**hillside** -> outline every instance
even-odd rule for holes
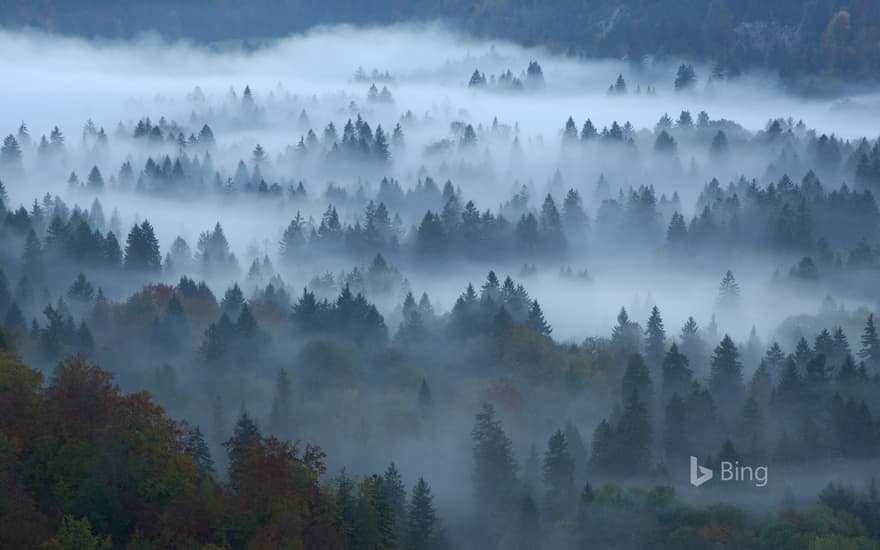
[[[543,2],[520,0],[446,0],[442,2],[379,0],[368,2],[334,0],[318,3],[299,0],[258,0],[246,3],[211,0],[135,2],[130,0],[78,2],[67,0],[11,0],[0,4],[0,19],[9,27],[31,26],[68,34],[105,37],[127,37],[145,31],[156,31],[166,37],[210,41],[257,36],[282,36],[321,24],[345,23],[370,24],[441,19],[478,36],[508,39],[528,45],[546,45],[560,51],[577,55],[641,58],[647,55],[681,56],[715,64],[718,71],[733,73],[748,67],[770,67],[783,75],[816,74],[855,78],[873,78],[880,74],[880,10],[872,0],[642,0],[550,0]]]

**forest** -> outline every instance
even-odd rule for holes
[[[363,25],[411,24],[440,20],[453,28],[484,38],[509,40],[529,46],[546,46],[558,53],[576,56],[625,58],[640,65],[646,57],[680,57],[712,65],[717,76],[736,77],[746,70],[758,68],[775,72],[802,92],[814,92],[827,77],[875,82],[880,74],[880,13],[872,0],[553,0],[542,2],[518,0],[496,2],[484,0],[412,1],[373,0],[369,3],[341,0],[318,3],[295,0],[259,0],[245,3],[196,0],[183,3],[167,0],[146,3],[130,1],[13,0],[0,4],[0,16],[8,27],[30,27],[86,37],[127,38],[145,32],[156,32],[168,38],[215,42],[232,39],[243,40],[246,48],[258,47],[265,39],[281,37],[320,25],[346,24]]]
[[[0,101],[0,547],[68,549],[224,548],[509,549],[880,549],[880,317],[880,154],[878,94],[856,87],[833,97],[803,99],[743,61],[738,79],[723,78],[716,64],[683,59],[591,61],[537,48],[467,38],[440,27],[328,27],[245,51],[152,39],[107,42],[36,32],[0,31],[0,71],[10,76]],[[694,482],[698,466],[715,476],[704,485]],[[795,17],[785,2],[772,2],[776,15]],[[759,17],[758,4],[737,17]],[[527,44],[548,38],[513,36]],[[471,17],[494,20],[474,7]]]

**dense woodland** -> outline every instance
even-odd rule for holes
[[[730,0],[694,1],[648,0],[559,0],[546,2],[430,1],[395,2],[388,0],[368,3],[338,0],[316,4],[299,0],[218,3],[205,0],[181,3],[165,0],[150,3],[107,1],[83,3],[69,0],[49,0],[37,2],[13,1],[0,6],[0,14],[7,25],[36,27],[52,31],[91,37],[128,37],[146,31],[158,32],[167,37],[214,41],[231,38],[249,39],[248,48],[259,44],[261,38],[283,36],[325,23],[378,24],[443,20],[467,32],[489,38],[501,38],[529,45],[544,45],[568,54],[624,58],[640,63],[647,56],[681,56],[714,64],[716,77],[735,76],[746,68],[763,67],[779,71],[784,77],[817,74],[876,79],[880,66],[880,14],[871,0]]]
[[[267,90],[236,82],[230,89],[195,85],[185,96],[137,103],[119,93],[126,117],[87,112],[76,126],[7,124],[0,149],[0,492],[0,548],[624,548],[880,548],[880,499],[874,479],[880,459],[880,209],[880,143],[864,120],[859,135],[840,135],[800,120],[797,104],[756,128],[700,109],[663,112],[657,98],[703,104],[692,65],[682,64],[666,87],[614,80],[602,104],[636,100],[656,123],[609,119],[604,111],[560,113],[541,60],[516,58],[509,66],[467,66],[441,92],[467,105],[413,109],[411,91],[387,69],[351,67],[351,78],[322,94],[299,93],[282,82]],[[690,456],[715,469],[723,461],[769,466],[769,484],[713,482],[698,489],[687,483]],[[530,94],[545,127],[519,121],[521,94]],[[795,17],[779,4],[775,17]],[[736,17],[770,17],[753,10]]]

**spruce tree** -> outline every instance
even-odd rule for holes
[[[743,366],[739,359],[739,352],[729,335],[725,335],[720,344],[716,348],[711,361],[709,388],[718,406],[728,417],[742,406],[745,395],[745,388],[743,378]]]
[[[634,394],[639,399],[645,403],[651,403],[653,395],[653,385],[651,376],[646,364],[640,354],[634,354],[630,356],[623,378],[621,389],[621,397],[623,401],[628,401]]]
[[[392,520],[396,540],[401,541],[405,540],[406,527],[406,488],[403,482],[401,475],[394,462],[391,462],[384,473],[383,478],[382,490],[384,494],[384,499],[387,504]]]
[[[717,304],[720,308],[727,309],[732,309],[738,307],[740,298],[740,290],[732,272],[729,269],[725,274],[719,286],[719,294],[717,300]]]
[[[516,486],[516,473],[518,468],[513,455],[512,442],[502,428],[501,423],[495,416],[495,408],[490,404],[484,403],[481,410],[477,415],[474,427],[472,431],[473,453],[475,468],[473,478],[477,500],[481,508],[488,510],[503,508],[504,503],[511,497]]]
[[[652,466],[653,431],[649,411],[644,402],[637,393],[634,393],[626,399],[624,409],[615,431],[615,437],[619,451],[616,456],[617,470],[626,475],[638,475],[647,474]]]
[[[660,312],[657,306],[653,306],[646,326],[644,347],[645,353],[645,359],[651,371],[655,377],[659,375],[665,354],[665,344],[666,334]]]
[[[525,325],[530,329],[544,336],[550,336],[552,329],[550,325],[546,321],[538,301],[535,299],[530,304],[528,312],[528,317]]]
[[[684,395],[689,392],[694,382],[693,377],[693,373],[689,366],[689,362],[687,357],[679,351],[677,344],[673,342],[665,356],[663,361],[662,372],[662,386],[664,402],[674,394]]]
[[[874,317],[872,313],[868,317],[863,333],[860,340],[861,348],[858,353],[859,358],[867,363],[876,367],[880,365],[880,338],[878,338],[878,333],[874,323]]]
[[[574,463],[570,455],[567,442],[562,431],[558,430],[551,435],[544,455],[542,467],[542,478],[547,488],[544,507],[547,517],[553,520],[562,518],[572,503],[574,495]]]
[[[403,546],[404,550],[430,550],[444,547],[439,522],[433,503],[433,497],[429,486],[423,478],[419,478],[413,488],[408,513],[406,538]]]

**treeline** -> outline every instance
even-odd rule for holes
[[[87,36],[128,37],[151,29],[171,38],[189,38],[206,41],[287,35],[316,25],[334,23],[377,24],[419,20],[446,19],[479,36],[504,38],[528,45],[546,45],[563,52],[581,55],[623,57],[639,62],[646,56],[682,56],[714,63],[713,77],[733,76],[753,65],[778,69],[784,76],[821,73],[854,77],[876,77],[880,64],[874,43],[880,20],[870,0],[780,1],[775,2],[718,0],[710,3],[685,3],[657,0],[593,0],[586,2],[559,0],[537,4],[519,1],[500,4],[485,2],[446,3],[410,2],[405,4],[383,1],[366,6],[341,0],[318,5],[295,2],[262,2],[246,7],[226,5],[220,8],[206,1],[179,4],[165,0],[145,6],[129,2],[94,2],[87,5],[57,0],[43,3],[13,2],[5,4],[0,12],[7,26],[34,26],[58,32]],[[245,48],[255,46],[245,41]]]
[[[156,546],[226,548],[302,546],[312,548],[444,548],[449,542],[426,480],[418,479],[409,493],[394,462],[381,474],[354,478],[344,471],[328,477],[322,450],[310,445],[293,444],[263,434],[247,411],[241,410],[232,436],[224,443],[230,468],[219,476],[200,427],[170,420],[146,393],[123,394],[108,373],[76,356],[60,363],[46,385],[40,373],[25,366],[4,341],[0,356],[0,407],[6,420],[0,428],[0,494],[7,505],[0,508],[0,540],[6,547],[93,548]],[[580,474],[585,447],[571,424],[551,434],[541,455],[533,447],[521,467],[495,407],[486,403],[476,416],[472,431],[473,487],[476,511],[466,531],[471,543],[527,549],[556,544],[610,548],[680,548],[725,547],[767,549],[796,544],[874,548],[880,535],[880,504],[873,483],[863,491],[831,483],[820,493],[817,505],[799,510],[784,503],[778,516],[757,522],[733,505],[691,506],[681,501],[670,486],[659,485],[651,489],[626,489],[616,483],[582,481],[606,477],[592,469]],[[636,423],[629,403],[618,420],[628,443],[625,456],[639,450]],[[593,458],[602,447],[593,441]]]

